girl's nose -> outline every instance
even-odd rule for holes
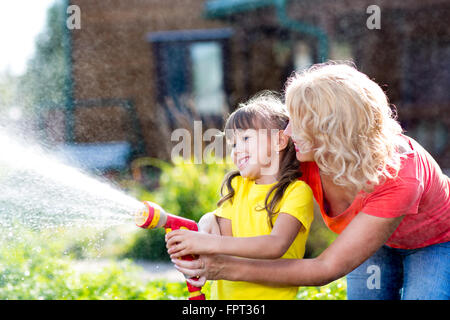
[[[290,121],[283,132],[285,135],[291,137],[292,135],[291,124]]]

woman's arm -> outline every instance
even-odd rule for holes
[[[304,286],[318,286],[327,284],[347,274],[376,252],[388,239],[400,223],[403,217],[393,218],[381,218],[365,214],[360,212],[332,244],[316,258],[308,259],[253,260],[221,255],[217,256],[213,255],[201,256],[199,260],[190,262],[177,259],[173,260],[178,270],[189,276],[200,276],[199,281],[189,280],[192,284],[197,285],[203,284],[206,279],[222,279],[240,281],[247,281],[275,285]]]
[[[224,254],[250,258],[271,259],[279,258],[285,253],[296,237],[302,226],[301,222],[294,217],[288,214],[280,213],[270,235],[257,236],[253,237],[243,237],[221,236],[209,235],[196,233],[185,230],[177,230],[170,233],[167,236],[168,253],[174,258],[181,257],[190,254]],[[221,221],[224,225],[221,229],[227,229],[229,235],[231,232],[231,221],[223,218],[229,222]]]

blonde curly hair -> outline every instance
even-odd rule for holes
[[[294,141],[300,140],[303,146],[307,146],[314,151],[314,159],[323,174],[332,176],[335,184],[347,187],[356,192],[362,190],[370,192],[374,186],[381,183],[387,178],[395,178],[400,168],[402,155],[396,151],[396,139],[402,132],[402,128],[396,120],[394,114],[389,105],[387,97],[379,85],[347,63],[328,62],[323,64],[317,64],[300,73],[296,73],[287,80],[285,91],[286,104],[289,111]]]

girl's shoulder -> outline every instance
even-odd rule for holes
[[[304,212],[303,210],[310,207],[311,211],[307,211],[312,214],[314,199],[312,189],[303,181],[299,180],[291,183],[286,189],[280,202],[280,212],[288,213],[295,212]]]
[[[297,180],[291,183],[290,183],[285,192],[284,191],[284,196],[287,197],[287,196],[292,197],[300,197],[311,198],[312,201],[313,194],[312,190],[309,185],[305,182],[301,180]]]
[[[245,180],[247,180],[248,179],[244,179],[242,176],[238,175],[234,177],[233,177],[231,181],[231,186],[234,190],[236,192],[245,184]]]
[[[235,188],[242,184],[243,184],[245,179],[241,176],[240,175],[233,177],[233,178],[231,182],[232,187]]]

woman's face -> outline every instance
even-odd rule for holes
[[[289,123],[285,130],[284,129],[284,134],[290,137],[294,143],[296,152],[296,158],[301,162],[315,161],[314,160],[314,153],[313,149],[308,147],[306,141],[304,141],[294,138],[292,132],[291,122],[289,122]]]

